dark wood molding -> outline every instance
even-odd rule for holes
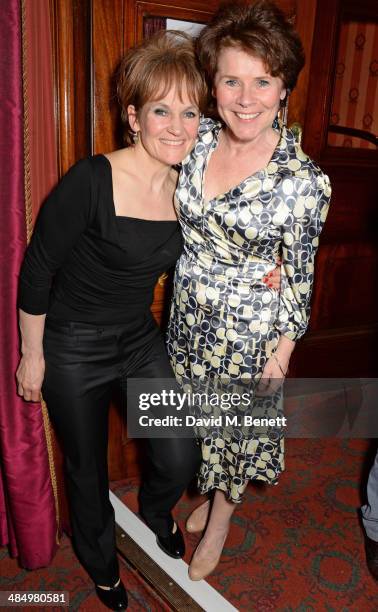
[[[88,154],[90,149],[89,126],[90,122],[89,111],[89,27],[90,5],[89,0],[50,0],[52,23],[54,78],[55,86],[54,91],[56,124],[58,148],[58,166],[59,176],[62,176],[76,160]]]
[[[299,378],[365,378],[376,377],[377,371],[375,349],[378,339],[378,327],[374,325],[357,325],[352,327],[336,328],[314,333],[309,332],[303,339],[299,341],[295,350],[290,368],[290,377]]]
[[[362,130],[345,126],[337,125],[329,125],[328,131],[333,133],[347,135],[356,138],[362,139],[368,141],[378,147],[378,137],[374,134],[365,130]]]
[[[172,612],[204,612],[204,609],[201,607],[154,561],[148,555],[119,525],[116,525],[116,536],[117,548],[128,564],[133,566],[143,577],[143,578],[160,597],[168,604],[169,608]]]
[[[308,91],[308,101],[305,116],[305,128],[303,138],[303,148],[311,157],[319,161],[327,144],[329,119],[332,100],[331,95],[337,51],[337,40],[339,28],[340,4],[341,0],[318,0],[314,33],[314,41],[317,51],[316,56],[312,55],[310,66],[310,73]]]
[[[189,3],[185,3],[185,7],[179,7],[175,5],[152,3],[154,2],[145,2],[137,0],[136,3],[136,40],[139,41],[143,39],[143,19],[147,16],[154,16],[169,17],[167,18],[200,23],[207,23],[210,19],[213,13],[209,5],[209,10],[197,9],[199,8],[193,9],[188,6]]]
[[[376,0],[363,0],[360,2],[356,2],[356,0],[343,0],[342,11],[343,9],[343,19],[348,20],[353,20],[361,22],[377,22],[378,17],[378,13],[377,4]]]
[[[92,153],[109,152],[122,146],[122,128],[120,122],[120,113],[116,97],[115,80],[115,73],[119,63],[126,49],[124,42],[124,32],[126,25],[126,11],[128,3],[124,0],[113,1],[105,0],[95,0],[91,6],[92,11],[91,54],[92,90],[91,109]]]
[[[288,120],[288,126],[297,121],[303,127],[305,120],[305,114],[310,76],[311,56],[317,0],[307,0],[304,2],[299,0],[296,4],[295,22],[297,30],[301,38],[305,53],[306,62],[304,67],[299,76],[298,83],[290,97]]]
[[[67,171],[75,157],[75,149],[70,122],[74,112],[74,91],[72,86],[74,70],[74,45],[73,38],[74,34],[73,23],[73,5],[71,0],[51,0],[53,31],[54,74],[55,86],[55,107],[57,126],[58,160],[58,169],[60,177]]]
[[[352,19],[358,21],[378,21],[376,3],[369,0],[361,0],[358,4],[350,0],[346,2],[339,0],[317,0],[317,7],[314,34],[314,47],[316,47],[316,54],[312,54],[308,92],[308,102],[305,117],[306,130],[304,130],[303,145],[306,152],[320,163],[336,163],[356,165],[363,169],[366,164],[376,166],[378,162],[378,151],[373,149],[364,149],[337,147],[328,145],[328,136],[329,131],[336,62],[337,58],[339,33],[342,21]]]

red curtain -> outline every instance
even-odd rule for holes
[[[49,5],[48,0],[23,0],[24,8],[23,30],[24,48],[24,81],[25,113],[27,117],[27,130],[25,146],[29,163],[29,188],[26,194],[26,207],[34,222],[42,202],[50,192],[58,180],[57,157],[57,149],[55,129],[51,32]]]
[[[55,551],[57,526],[55,507],[43,416],[40,404],[23,402],[16,394],[15,373],[19,358],[19,344],[16,305],[18,275],[26,244],[26,217],[24,183],[24,155],[29,153],[24,147],[23,115],[22,60],[23,40],[21,22],[22,14],[20,0],[7,0],[0,9],[0,62],[2,78],[0,82],[0,169],[0,246],[1,250],[0,285],[0,453],[1,464],[0,485],[0,545],[9,544],[12,556],[18,555],[22,566],[32,569],[49,564]]]

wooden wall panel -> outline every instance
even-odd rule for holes
[[[317,160],[331,180],[333,192],[329,214],[321,239],[316,268],[316,276],[311,323],[311,333],[299,343],[294,355],[292,371],[297,375],[301,375],[308,370],[312,376],[375,376],[377,372],[375,353],[377,334],[376,320],[378,257],[376,234],[378,210],[378,188],[376,179],[378,168],[378,151],[339,148],[327,145],[327,135],[332,99],[336,57],[341,20],[347,17],[357,21],[366,19],[378,21],[378,14],[373,12],[371,0],[362,0],[358,3],[338,0],[318,0],[309,75],[308,100],[305,117],[303,144],[304,150]]]
[[[73,163],[90,152],[89,69],[90,64],[89,59],[90,37],[89,25],[90,13],[90,0],[50,0],[52,23],[54,61],[55,105],[58,151],[58,170],[61,177]]]
[[[325,147],[327,136],[327,128],[331,105],[330,92],[332,87],[337,41],[338,23],[340,8],[340,0],[327,0],[327,4],[322,0],[318,0],[317,18],[314,29],[314,47],[316,44],[316,54],[313,49],[309,83],[308,102],[305,115],[306,129],[303,142],[305,151],[312,157],[319,160],[321,152]]]
[[[147,16],[168,16],[174,19],[191,21],[201,23],[205,23],[209,21],[218,4],[214,0],[207,3],[194,1],[185,2],[185,6],[177,6],[177,3],[168,0],[162,3],[146,2],[136,0],[134,4],[134,29],[129,31],[127,40],[132,44],[139,42],[143,39],[143,19]]]
[[[290,99],[288,121],[289,126],[296,121],[302,126],[304,125],[309,81],[310,77],[311,54],[312,50],[314,25],[315,21],[316,7],[317,0],[297,0],[295,9],[293,8],[290,10],[295,10],[295,24],[302,41],[305,53],[306,63],[299,77],[297,85]]]
[[[367,378],[376,376],[376,358],[375,354],[378,338],[378,327],[368,325],[348,326],[335,329],[330,329],[320,333],[309,332],[298,344],[295,350],[295,360],[290,369],[290,374],[300,378]]]
[[[74,61],[74,47],[73,8],[71,0],[53,0],[52,7],[54,30],[55,88],[55,99],[57,123],[58,155],[58,166],[60,177],[70,167],[75,159],[75,140],[72,136],[72,118],[74,114],[74,92],[73,87]]]
[[[92,145],[93,153],[102,153],[109,152],[122,146],[122,131],[119,119],[119,109],[116,98],[115,83],[115,72],[125,49],[124,44],[124,37],[126,2],[122,0],[117,1],[103,0],[95,0],[92,4],[92,30],[91,34],[92,46],[91,62],[92,82],[91,95],[92,93],[91,108]]]
[[[364,241],[345,242],[341,241],[323,246],[319,253],[316,272],[322,280],[322,284],[316,283],[312,304],[311,331],[316,331],[352,327],[359,327],[363,324],[374,326],[377,320],[376,311],[378,289],[374,281],[377,277],[378,271],[377,249],[375,243]],[[339,304],[346,304],[343,308],[336,306]]]

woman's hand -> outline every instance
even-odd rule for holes
[[[288,371],[290,358],[295,346],[295,342],[285,336],[281,335],[275,352],[268,359],[266,363],[260,380],[256,389],[257,396],[266,396],[271,395],[280,388],[285,378]]]
[[[41,391],[45,370],[45,361],[42,353],[38,354],[27,354],[23,355],[19,364],[16,374],[18,394],[27,401],[32,401],[36,402],[40,400]]]
[[[43,351],[43,338],[46,315],[32,315],[27,313],[20,309],[19,313],[19,317],[21,336],[21,349],[22,357],[17,370],[16,375],[18,390],[18,394],[27,401],[39,401],[45,372],[45,363]]]
[[[278,291],[280,290],[281,278],[281,265],[282,263],[280,259],[276,259],[276,266],[273,270],[263,277],[262,281],[268,285],[269,287],[274,289]]]
[[[256,394],[259,396],[268,396],[274,394],[281,386],[288,370],[289,362],[289,357],[285,358],[279,357],[274,354],[267,360],[261,378],[256,389]]]

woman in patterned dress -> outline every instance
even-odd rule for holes
[[[251,6],[230,4],[220,10],[198,38],[198,53],[216,103],[220,121],[202,120],[196,147],[183,163],[176,195],[184,241],[184,251],[177,265],[168,336],[168,351],[178,380],[184,383],[224,376],[233,382],[262,380],[272,389],[285,377],[295,342],[306,332],[318,237],[326,218],[331,191],[328,178],[302,150],[293,133],[277,122],[277,115],[293,88],[304,62],[303,50],[299,38],[280,10],[271,3],[259,1]],[[209,574],[218,563],[236,504],[240,502],[248,480],[260,480],[274,485],[284,467],[283,435],[240,437],[240,430],[223,435],[214,429],[202,437],[203,459],[199,475],[199,490],[203,494],[216,490],[211,504],[208,500],[192,513],[186,526],[191,531],[206,530],[190,564],[189,575],[195,581]],[[282,257],[281,288],[279,292],[266,285],[263,278],[274,270],[277,257]]]

